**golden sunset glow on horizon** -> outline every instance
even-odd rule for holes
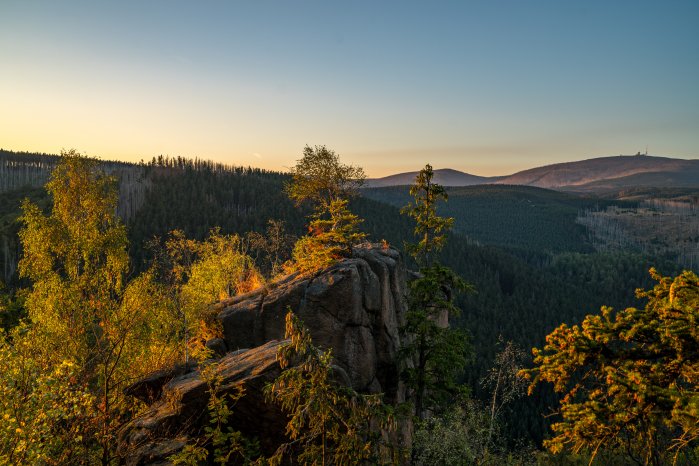
[[[601,156],[636,153],[648,146],[651,154],[682,158],[697,158],[699,143],[699,92],[693,78],[697,73],[697,62],[685,59],[699,40],[695,28],[678,26],[692,16],[683,11],[640,4],[622,24],[604,16],[593,15],[560,5],[542,11],[513,3],[507,11],[488,6],[454,5],[449,14],[412,5],[389,10],[393,18],[386,23],[364,15],[363,9],[347,5],[336,9],[326,6],[311,11],[304,7],[215,4],[204,10],[192,4],[148,3],[135,10],[108,4],[60,5],[50,2],[11,2],[0,5],[0,56],[9,71],[0,76],[0,147],[10,150],[54,153],[70,148],[105,159],[136,161],[159,155],[197,157],[231,164],[283,170],[293,165],[305,145],[325,144],[374,177],[418,169],[426,162],[479,175],[501,175],[536,166]],[[658,31],[651,36],[628,33],[643,26]]]

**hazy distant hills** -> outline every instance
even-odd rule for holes
[[[451,169],[435,169],[433,181],[444,186],[468,186],[493,183],[503,177],[485,177],[474,175]],[[365,185],[366,187],[371,188],[407,185],[413,184],[416,176],[419,172],[415,171],[391,175],[383,178],[367,179]]]
[[[571,189],[577,188],[588,189],[593,189],[597,186],[617,187],[645,185],[660,186],[673,186],[678,182],[689,183],[693,186],[699,186],[699,160],[687,160],[650,156],[615,156],[589,159],[581,161],[556,164],[525,170],[503,178],[496,182],[500,184],[526,185],[546,188]]]
[[[525,170],[508,176],[494,177],[482,177],[448,169],[435,170],[435,182],[447,186],[468,186],[486,184],[522,185],[553,189],[587,192],[593,192],[643,186],[664,187],[699,187],[699,160],[687,160],[653,156],[637,155],[635,156],[619,156],[595,158],[586,160],[549,165]],[[393,175],[382,178],[367,180],[367,187],[380,187],[412,184],[417,172],[410,172]]]
[[[684,170],[678,171],[672,171],[646,172],[617,178],[603,179],[581,185],[563,187],[562,189],[581,192],[590,192],[617,191],[628,188],[658,187],[661,188],[699,188],[699,164],[695,163],[688,166]]]

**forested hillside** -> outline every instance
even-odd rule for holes
[[[20,188],[29,187],[42,187],[47,181],[52,170],[55,166],[59,156],[39,153],[16,152],[0,149],[0,193],[8,192]]]
[[[130,226],[128,231],[136,268],[145,267],[143,246],[155,236],[163,237],[173,229],[183,230],[188,236],[202,240],[212,227],[219,226],[226,232],[264,231],[269,219],[284,219],[289,229],[298,235],[302,233],[303,215],[299,215],[281,188],[288,175],[247,167],[231,166],[208,161],[158,156],[147,163],[133,164],[118,162],[101,162],[100,167],[107,173],[117,178],[119,185],[118,214]],[[0,255],[4,283],[16,282],[15,274],[19,253],[17,237],[21,202],[26,197],[45,206],[48,200],[43,187],[58,160],[58,156],[42,154],[0,151],[0,184],[2,195],[0,199]]]
[[[475,395],[488,399],[489,393],[481,383],[500,348],[498,338],[513,341],[522,348],[542,347],[545,336],[561,323],[575,324],[604,305],[620,308],[643,305],[634,296],[634,290],[652,285],[647,270],[654,265],[666,276],[679,271],[674,263],[628,251],[595,252],[584,227],[575,222],[580,209],[611,204],[598,199],[586,199],[538,188],[503,186],[478,186],[448,189],[449,201],[440,207],[440,214],[456,218],[455,230],[441,254],[442,262],[475,287],[476,293],[459,295],[456,302],[463,312],[456,324],[470,331],[474,355],[472,363],[462,377]],[[250,231],[264,232],[270,219],[285,221],[288,234],[302,235],[309,211],[296,208],[283,191],[284,183],[290,179],[289,175],[250,168],[234,167],[181,159],[160,158],[143,165],[119,165],[121,191],[120,200],[130,207],[119,211],[126,221],[133,269],[145,270],[153,257],[146,245],[155,237],[164,238],[171,230],[182,229],[187,237],[202,240],[211,228],[220,227],[222,234],[244,235]],[[413,237],[414,225],[398,211],[409,199],[406,187],[368,189],[350,204],[351,210],[364,220],[360,227],[372,241],[384,240],[399,248]],[[16,189],[4,193],[0,204],[4,282],[16,284],[15,268],[19,252],[16,237],[20,202],[25,195],[45,208],[48,200],[42,189],[33,187],[43,170],[55,160],[51,157],[32,156],[30,165],[17,164],[19,155],[14,154],[14,168],[3,175],[15,179],[22,170],[27,172],[22,189],[15,181],[3,183]],[[544,389],[537,397],[524,397],[509,406],[507,435],[513,443],[519,438],[539,444],[546,434],[550,421],[542,417],[557,399]],[[124,202],[124,192],[130,193]]]
[[[0,149],[0,193],[12,192],[13,190],[43,187],[59,160],[59,156],[39,153],[14,152]],[[143,162],[136,164],[114,161],[100,161],[101,170],[117,178],[119,185],[119,195],[117,211],[120,216],[128,222],[143,204],[145,194],[149,186],[149,182],[146,172],[146,166]],[[158,160],[154,158],[149,165],[153,165]]]
[[[45,207],[47,204],[48,198],[43,187],[39,188],[28,187],[16,189],[0,194],[0,243],[2,247],[0,250],[0,258],[2,261],[2,275],[0,275],[0,279],[4,282],[8,284],[16,282],[16,270],[20,255],[20,250],[18,238],[18,233],[20,226],[18,219],[21,212],[20,207],[22,200],[26,198]]]
[[[463,295],[457,301],[463,312],[460,323],[471,332],[475,355],[474,362],[464,376],[476,394],[488,397],[479,383],[491,365],[498,350],[498,337],[513,341],[524,348],[541,345],[545,336],[562,322],[573,324],[581,321],[586,315],[597,312],[603,304],[619,308],[641,304],[634,296],[634,289],[651,285],[648,269],[654,265],[667,274],[676,273],[677,265],[666,261],[661,262],[640,254],[619,252],[611,254],[567,252],[543,256],[533,247],[527,255],[522,248],[516,256],[498,247],[478,245],[458,234],[453,234],[441,255],[444,262],[476,287],[476,293]],[[365,220],[366,229],[376,238],[384,238],[396,245],[412,239],[411,224],[396,209],[369,199],[357,199],[352,208]],[[544,394],[533,398],[522,398],[512,406],[510,433],[513,437],[526,436],[540,442],[550,421],[537,414],[550,410],[556,398]],[[536,258],[535,264],[520,257]]]
[[[663,257],[676,262],[681,266],[693,270],[699,266],[699,204],[695,195],[671,199],[652,199],[641,202],[639,206],[635,208],[610,206],[605,209],[586,209],[579,214],[578,223],[586,226],[590,232],[595,248],[602,251],[636,250],[655,257]]]
[[[526,256],[532,253],[547,255],[563,252],[589,252],[593,250],[585,228],[575,222],[580,210],[609,205],[610,201],[597,198],[586,198],[541,188],[524,186],[481,185],[468,187],[448,188],[449,200],[442,208],[443,214],[455,217],[455,230],[476,243],[497,246]],[[386,188],[370,188],[362,190],[363,196],[399,207],[405,205],[409,199],[408,186],[397,186]]]
[[[283,183],[288,179],[288,175],[259,169],[230,166],[197,161],[161,158],[153,160],[148,166],[146,172],[150,185],[143,204],[129,224],[129,236],[137,266],[144,266],[145,253],[143,247],[147,242],[155,237],[163,237],[173,230],[183,230],[188,237],[202,240],[212,227],[221,227],[222,232],[244,234],[249,231],[264,232],[269,220],[284,220],[288,230],[299,236],[303,231],[304,217],[293,205],[283,191]]]

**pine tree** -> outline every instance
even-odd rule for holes
[[[454,218],[437,216],[436,208],[438,201],[448,201],[448,195],[442,186],[433,182],[432,179],[434,174],[431,165],[427,164],[416,176],[415,182],[410,189],[410,194],[415,200],[401,209],[401,213],[412,217],[416,222],[414,233],[419,239],[418,244],[409,244],[407,248],[420,265],[430,267],[434,261],[434,255],[442,249],[447,239],[447,233],[453,226]]]
[[[535,367],[522,373],[532,379],[530,393],[538,383],[551,382],[556,391],[564,394],[560,409],[561,420],[552,426],[555,436],[543,444],[555,453],[568,449],[574,452],[587,452],[593,458],[602,451],[611,451],[639,464],[669,464],[681,459],[680,464],[696,464],[699,433],[699,282],[697,275],[687,271],[674,278],[661,276],[652,268],[651,275],[658,283],[649,291],[637,290],[637,296],[648,300],[644,309],[628,308],[618,312],[604,306],[600,314],[587,316],[580,325],[562,325],[547,336],[544,349],[533,349]]]
[[[410,283],[409,309],[403,331],[408,337],[407,342],[401,350],[403,358],[412,360],[414,366],[406,370],[404,376],[413,391],[416,416],[423,419],[427,411],[440,405],[449,394],[455,391],[454,377],[463,370],[467,360],[467,336],[464,331],[450,329],[448,325],[449,316],[457,316],[460,311],[453,303],[453,293],[472,289],[449,268],[441,265],[436,261],[435,255],[446,243],[446,233],[453,224],[453,218],[443,218],[436,214],[437,201],[448,199],[444,188],[432,182],[433,172],[429,164],[417,175],[415,184],[409,190],[415,201],[401,211],[416,220],[415,234],[421,239],[416,245],[409,245],[408,249],[422,267],[420,271],[421,276]]]

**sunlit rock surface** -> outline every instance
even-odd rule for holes
[[[221,392],[233,392],[243,386],[245,394],[234,407],[233,426],[247,436],[258,438],[264,452],[272,452],[283,439],[286,420],[279,408],[264,399],[263,387],[279,375],[280,369],[276,361],[276,351],[284,338],[285,316],[288,310],[295,312],[309,329],[314,342],[319,347],[332,350],[338,380],[363,393],[384,393],[386,403],[396,404],[405,400],[406,390],[399,378],[401,367],[397,357],[401,344],[399,330],[404,321],[407,310],[406,269],[400,252],[374,244],[354,248],[352,257],[311,276],[290,276],[252,292],[216,304],[224,330],[224,342],[216,341],[216,351],[228,351],[219,361],[218,371],[223,378]],[[150,404],[149,410],[123,428],[120,435],[120,454],[127,465],[168,464],[167,457],[176,452],[201,430],[206,421],[207,386],[195,368],[186,368],[177,372],[156,374],[131,387],[132,393]]]

